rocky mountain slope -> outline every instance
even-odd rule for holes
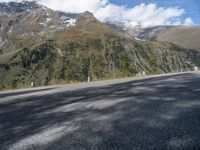
[[[57,12],[40,5],[36,4],[36,2],[23,2],[21,3],[11,2],[9,3],[0,3],[0,11],[2,15],[2,19],[0,19],[0,48],[2,53],[12,52],[19,49],[24,46],[30,47],[31,46],[38,42],[49,38],[56,32],[71,26],[75,25],[75,21],[78,16],[77,14],[68,14],[60,12]]]
[[[198,26],[189,27],[179,26],[155,26],[157,27],[145,28],[129,28],[123,32],[128,35],[139,40],[147,41],[154,40],[166,42],[170,42],[185,48],[191,49],[195,49],[200,51],[200,27]]]
[[[30,82],[34,82],[36,86],[61,83],[72,82],[86,81],[88,76],[93,80],[132,76],[144,71],[148,74],[150,74],[190,70],[195,66],[200,66],[200,52],[194,50],[182,48],[168,42],[151,41],[147,42],[139,41],[125,36],[120,32],[112,27],[100,22],[89,12],[78,14],[67,14],[60,12],[56,12],[47,8],[38,5],[38,7],[30,11],[30,9],[12,13],[10,15],[6,15],[7,12],[4,13],[6,19],[1,19],[1,32],[0,36],[2,40],[1,47],[2,53],[0,56],[0,89],[15,88],[30,86]]]

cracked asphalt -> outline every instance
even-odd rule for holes
[[[0,150],[200,150],[200,72],[189,72],[187,73],[176,74],[136,79],[132,78],[97,82],[47,87],[32,89],[0,92]]]

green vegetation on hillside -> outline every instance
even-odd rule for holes
[[[141,42],[125,38],[117,31],[106,25],[100,22],[90,13],[87,12],[80,15],[76,22],[76,26],[69,27],[55,31],[49,38],[47,33],[42,39],[39,35],[40,29],[35,36],[34,41],[30,41],[30,37],[32,34],[30,33],[28,37],[24,36],[21,36],[22,30],[17,34],[18,30],[14,30],[12,36],[12,40],[7,43],[8,47],[6,48],[4,44],[4,53],[0,55],[0,89],[7,89],[25,87],[30,87],[31,83],[34,82],[35,86],[39,86],[63,83],[78,82],[87,81],[89,75],[92,81],[98,80],[132,76],[140,74],[144,71],[148,74],[152,74],[183,71],[192,70],[194,66],[200,66],[200,52],[194,50],[190,50],[165,42]],[[40,15],[37,11],[35,18],[36,18],[31,25],[38,24],[37,19],[40,19]],[[26,23],[20,22],[20,29],[29,23],[25,18]],[[35,29],[39,27],[33,27],[31,31]],[[41,12],[45,13],[42,9]]]
[[[93,80],[132,76],[133,76],[145,70],[147,74],[152,74],[184,70],[189,70],[196,64],[200,66],[199,58],[200,58],[199,52],[192,50],[185,50],[171,44],[150,43],[145,45],[129,42],[116,36],[105,36],[105,40],[98,39],[89,39],[85,42],[71,41],[66,41],[65,46],[61,49],[57,47],[61,47],[55,43],[56,41],[49,40],[31,48],[24,48],[13,54],[6,54],[6,61],[0,60],[0,88],[2,89],[26,87],[30,86],[31,82],[34,82],[36,86],[55,84],[59,83],[80,82],[87,81],[88,75]],[[0,58],[3,58],[3,54]]]

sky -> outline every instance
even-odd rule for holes
[[[130,27],[134,27],[139,25],[143,27],[149,27],[159,25],[182,25],[187,26],[196,25],[200,25],[200,0],[36,0],[41,4],[46,6],[52,9],[62,11],[69,13],[78,13],[86,11],[91,11],[101,22],[119,23],[125,26]],[[0,0],[0,2],[4,2],[13,1],[13,0]],[[20,0],[14,0],[16,1],[22,1]],[[27,0],[30,1],[32,0]]]
[[[150,4],[148,3],[153,3],[159,5],[157,6],[166,7],[176,7],[183,8],[185,10],[185,14],[183,14],[180,18],[182,21],[185,18],[190,17],[193,21],[195,26],[196,25],[200,25],[200,0],[110,0],[110,2],[111,2],[118,5],[125,5],[130,8],[140,4],[143,3]]]

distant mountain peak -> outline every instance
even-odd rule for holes
[[[79,16],[77,20],[77,22],[99,22],[97,18],[93,15],[94,14],[88,11],[86,11],[84,12],[79,14]]]
[[[90,11],[86,11],[80,14],[86,16],[90,17],[94,17],[93,13],[90,12]]]
[[[16,2],[12,1],[10,2],[1,2],[0,5],[0,10],[1,14],[19,13],[26,11],[34,10],[39,8],[43,6],[39,5],[38,5],[36,1],[28,1]]]

